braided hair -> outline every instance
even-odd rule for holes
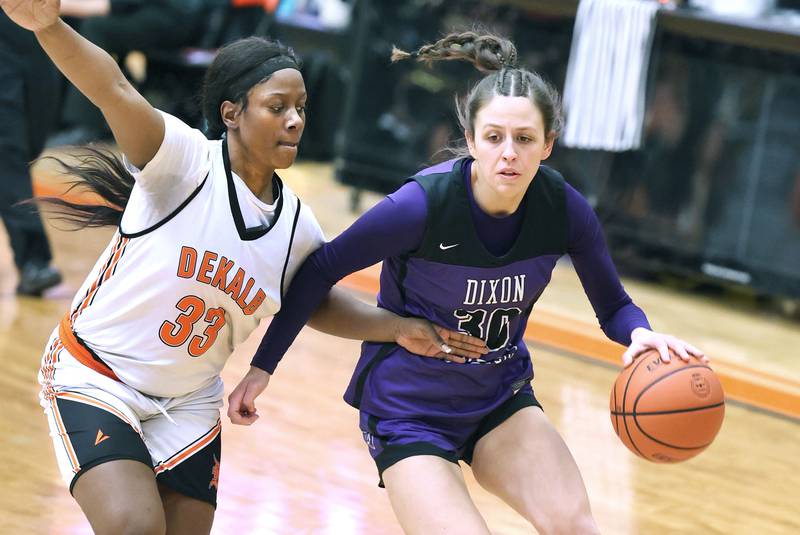
[[[537,73],[527,70],[517,65],[518,56],[516,48],[510,40],[491,34],[481,34],[471,31],[457,33],[452,33],[433,43],[424,45],[415,51],[409,52],[393,47],[391,58],[393,62],[410,59],[429,64],[434,61],[449,60],[463,60],[471,62],[479,71],[486,73],[482,79],[474,85],[463,99],[455,99],[459,122],[464,132],[470,136],[474,135],[474,121],[478,111],[495,96],[528,97],[541,113],[544,121],[545,131],[548,137],[557,137],[563,126],[560,98],[556,89]]]

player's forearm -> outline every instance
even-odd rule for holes
[[[345,338],[378,342],[392,342],[396,340],[398,329],[398,322],[402,320],[399,316],[387,310],[363,302],[341,289],[333,288],[328,296],[320,305],[310,319],[308,324],[316,330],[340,337]]]
[[[61,72],[94,104],[101,110],[113,134],[118,146],[133,164],[140,168],[144,167],[156,153],[164,138],[164,119],[136,90],[127,80],[114,60],[110,55],[81,36],[58,18],[56,22],[36,32],[37,39]]]
[[[80,35],[60,19],[57,22],[37,32],[36,37],[44,50],[56,66],[81,93],[102,110],[116,101],[120,92],[128,89],[130,85],[115,61],[109,54]]]
[[[76,17],[105,16],[111,13],[111,4],[110,0],[61,0],[60,12],[63,16]]]

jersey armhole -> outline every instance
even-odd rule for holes
[[[425,219],[423,232],[419,244],[415,249],[406,252],[401,256],[406,259],[417,255],[422,251],[425,250],[431,231],[431,208],[430,204],[431,200],[427,190],[419,179],[421,178],[425,178],[424,174],[423,176],[415,176],[410,178],[405,181],[404,185],[410,182],[415,182],[422,192],[422,195],[425,202]]]
[[[141,231],[133,233],[127,233],[123,231],[121,223],[122,219],[120,220],[119,231],[121,236],[131,239],[136,238],[149,233],[157,229],[168,222],[182,211],[198,194],[208,180],[209,172],[197,188],[190,194],[188,198],[181,203],[175,210],[160,221]]]

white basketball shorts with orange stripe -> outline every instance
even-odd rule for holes
[[[79,476],[94,466],[114,460],[127,459],[138,460],[152,467],[158,482],[188,496],[216,505],[216,500],[221,454],[221,426],[219,410],[223,403],[223,384],[219,378],[206,387],[181,397],[159,398],[148,396],[120,382],[95,371],[76,360],[64,346],[56,328],[47,344],[38,379],[42,387],[40,401],[47,417],[61,475],[71,492]]]

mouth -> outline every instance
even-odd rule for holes
[[[500,170],[497,174],[505,178],[513,179],[521,175],[520,173],[513,169],[509,168],[505,168]]]
[[[295,149],[299,146],[297,142],[279,141],[278,146]]]

